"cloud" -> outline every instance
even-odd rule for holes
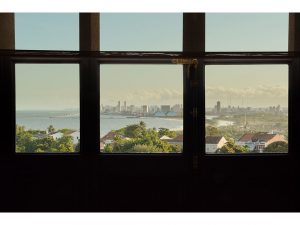
[[[243,97],[250,98],[260,98],[258,99],[265,98],[287,98],[288,94],[288,88],[283,86],[277,85],[272,86],[270,85],[257,85],[256,87],[238,88],[227,88],[220,86],[206,86],[206,88],[205,93],[207,98],[215,98],[215,96],[229,96],[233,98],[239,98]]]
[[[119,95],[115,93],[107,93],[107,95],[102,96],[103,100],[105,100],[108,102],[112,101],[115,102],[119,100],[125,100],[130,104],[165,104],[182,103],[183,101],[183,92],[182,90],[170,89],[165,88],[163,89],[158,89],[160,90],[155,89],[133,90],[130,92]]]

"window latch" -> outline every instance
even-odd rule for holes
[[[198,64],[198,60],[196,59],[179,58],[178,58],[174,59],[173,59],[170,61],[174,64],[187,65],[194,65],[195,68],[197,68]]]

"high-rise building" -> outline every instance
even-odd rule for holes
[[[134,113],[135,107],[134,105],[133,105],[131,105],[128,107],[128,111],[132,113],[133,111]]]
[[[161,105],[161,111],[165,113],[169,112],[170,110],[171,112],[171,108],[170,105]]]
[[[217,113],[220,113],[221,111],[221,105],[220,101],[217,101],[217,103],[216,107]]]
[[[148,113],[148,106],[146,105],[142,105],[142,112],[144,113]]]
[[[125,102],[124,100],[124,110],[126,113],[127,109],[126,100]]]
[[[118,102],[118,106],[117,104],[116,112],[121,112],[121,105],[119,100]]]

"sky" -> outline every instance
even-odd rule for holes
[[[177,65],[101,65],[100,70],[100,96],[101,104],[117,105],[117,101],[127,101],[127,105],[156,104],[182,104],[183,81],[182,76],[182,67]],[[100,17],[100,50],[105,51],[182,51],[182,13],[103,13]],[[206,51],[288,51],[288,14],[273,13],[269,14],[249,13],[244,14],[220,13],[208,13],[206,17]],[[231,96],[231,104],[241,104],[239,99],[234,100],[232,90],[235,90],[236,97],[252,93],[252,97],[246,101],[254,107],[264,105],[287,105],[287,91],[288,79],[287,66],[273,66],[269,67],[259,66],[238,66],[234,67],[226,66],[206,67],[206,105],[211,108],[217,100],[227,101],[224,96]],[[62,109],[79,107],[79,65],[39,65],[16,65],[16,95],[17,109]],[[79,15],[75,13],[54,13],[48,14],[42,13],[16,13],[16,49],[73,50],[79,50]],[[266,89],[274,93],[274,97],[256,94]],[[245,93],[245,88],[249,88],[249,93]],[[282,96],[278,98],[279,91]]]

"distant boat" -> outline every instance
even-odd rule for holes
[[[49,118],[67,118],[78,117],[79,115],[79,113],[75,113],[73,114],[68,114],[53,116],[49,116]]]
[[[142,116],[128,116],[125,118],[140,118]]]

